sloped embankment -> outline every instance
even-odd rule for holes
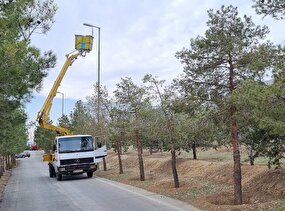
[[[139,181],[138,166],[137,157],[135,153],[127,153],[122,156],[123,165],[125,173],[122,175],[118,175],[118,161],[115,153],[109,153],[107,158],[108,172],[99,171],[97,175],[143,188],[157,193],[162,194],[191,203],[202,209],[207,210],[261,210],[275,207],[277,201],[284,198],[285,190],[285,171],[281,169],[273,170],[268,170],[267,166],[259,165],[254,166],[242,165],[243,193],[243,198],[244,204],[240,206],[233,206],[233,165],[231,161],[225,162],[218,162],[207,160],[194,160],[187,158],[181,158],[177,159],[177,166],[180,182],[180,188],[176,189],[173,185],[171,166],[171,162],[169,154],[164,154],[144,155],[144,161],[146,180],[143,182]]]

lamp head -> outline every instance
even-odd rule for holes
[[[96,27],[92,25],[87,23],[83,23],[83,25],[90,27]]]

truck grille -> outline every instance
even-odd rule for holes
[[[88,158],[84,158],[72,159],[60,160],[60,165],[64,165],[77,164],[92,163],[94,163],[94,158],[92,157]]]

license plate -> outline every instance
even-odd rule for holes
[[[82,170],[75,170],[72,172],[76,173],[80,173],[84,171]]]

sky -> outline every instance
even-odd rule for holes
[[[47,34],[33,34],[32,39],[32,45],[36,46],[43,52],[51,50],[57,55],[57,66],[50,70],[48,75],[43,82],[43,87],[40,92],[35,92],[33,97],[26,107],[28,115],[28,122],[35,121],[37,113],[41,108],[65,60],[65,55],[74,50],[75,35],[91,35],[91,28],[83,25],[85,23],[95,25],[101,28],[101,84],[106,87],[110,95],[116,88],[116,84],[120,82],[121,78],[130,77],[137,84],[141,84],[143,76],[149,73],[162,79],[169,83],[183,72],[183,68],[179,60],[175,58],[175,53],[184,47],[188,47],[191,39],[199,35],[203,36],[207,28],[206,23],[208,19],[207,10],[211,9],[218,10],[223,5],[230,5],[237,6],[240,15],[249,15],[257,25],[268,25],[271,32],[266,38],[277,44],[285,45],[284,38],[285,30],[284,21],[277,21],[270,17],[264,17],[255,14],[251,0],[107,0],[55,0],[58,8],[52,28]],[[64,94],[64,114],[68,114],[73,110],[76,100],[86,101],[86,97],[91,95],[94,91],[94,85],[97,81],[98,49],[98,30],[94,29],[94,42],[93,51],[83,57],[78,58],[68,70],[58,90]],[[58,94],[54,100],[51,112],[51,118],[55,123],[62,114],[62,95]]]

